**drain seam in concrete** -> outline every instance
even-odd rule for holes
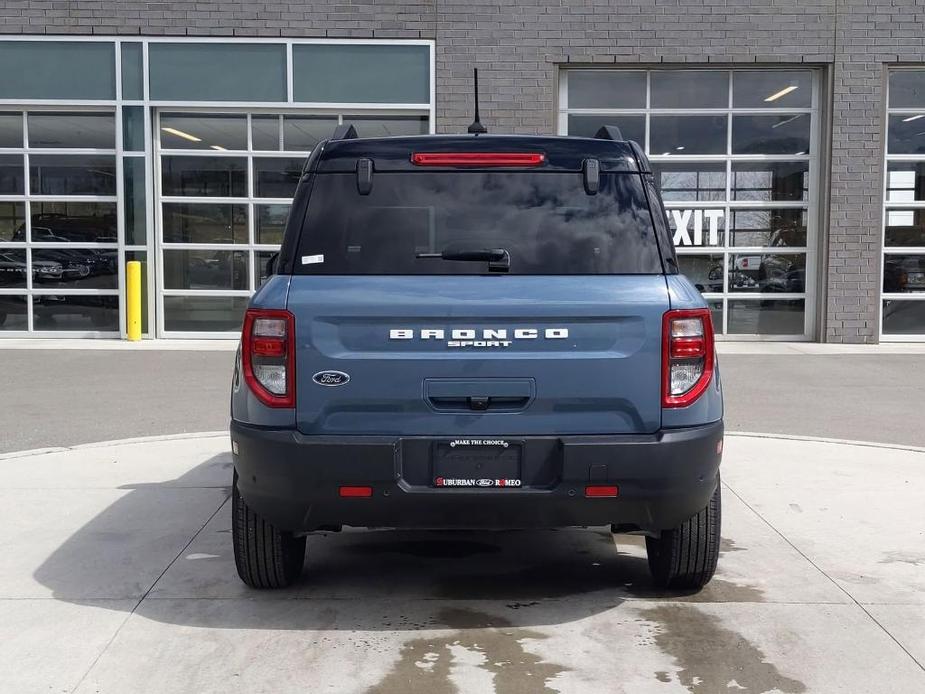
[[[898,646],[921,670],[925,671],[925,666],[887,629],[854,596],[829,575],[815,562],[776,527],[772,524],[760,513],[749,504],[744,498],[725,482],[722,484],[753,513],[796,552],[847,597],[878,627],[882,630],[884,634]]]

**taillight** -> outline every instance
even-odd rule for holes
[[[665,313],[663,319],[663,348],[662,407],[684,407],[694,402],[709,386],[714,370],[714,336],[710,309],[691,309],[687,310],[672,310]]]
[[[295,405],[294,340],[294,317],[286,310],[248,309],[245,315],[242,336],[242,368],[247,385],[258,399],[267,406],[281,408],[291,408]]]
[[[449,152],[445,153],[417,152],[412,154],[411,160],[414,165],[421,166],[460,166],[483,167],[532,167],[542,165],[545,161],[545,154],[540,152],[528,153],[512,152]]]

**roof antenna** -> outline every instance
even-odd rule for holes
[[[475,118],[472,124],[469,125],[467,132],[474,135],[485,134],[488,132],[486,127],[480,122],[479,109],[478,80],[478,72],[477,68],[474,68],[474,86],[475,108]]]

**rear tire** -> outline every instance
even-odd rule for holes
[[[707,506],[696,514],[672,529],[663,531],[658,538],[646,537],[646,544],[650,571],[657,587],[669,589],[700,589],[708,583],[714,574],[719,557],[721,518],[721,485],[717,479],[717,486]]]
[[[289,586],[300,576],[304,563],[306,544],[306,537],[294,537],[292,533],[280,530],[257,514],[246,503],[237,488],[237,475],[235,471],[232,494],[232,531],[236,569],[240,579],[250,587],[261,589],[274,589]]]

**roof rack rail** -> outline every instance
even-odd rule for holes
[[[332,140],[338,140],[357,139],[359,136],[356,129],[353,124],[345,123],[336,127],[332,136],[331,137]]]
[[[602,139],[616,141],[623,141],[625,140],[619,127],[612,125],[603,125],[596,133],[593,139]]]

